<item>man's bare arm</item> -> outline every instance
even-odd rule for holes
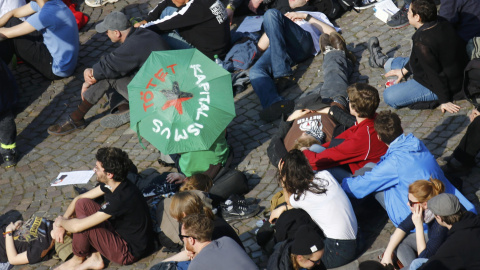
[[[36,12],[31,8],[30,4],[27,4],[23,6],[15,9],[5,14],[0,19],[0,27],[3,27],[7,23],[10,18],[15,17],[20,18],[28,16],[33,14]]]
[[[78,219],[80,218],[67,219],[61,216],[57,217],[55,221],[54,226],[59,226],[64,228],[67,232],[77,233],[93,227],[109,219],[112,216],[102,212],[96,212],[96,213],[84,218]]]
[[[70,204],[67,209],[63,216],[66,219],[70,218],[75,212],[75,205],[78,200],[79,199],[83,198],[94,199],[103,195],[104,195],[104,193],[100,188],[100,186],[98,186],[93,189],[89,191],[79,195],[76,197],[74,199]]]

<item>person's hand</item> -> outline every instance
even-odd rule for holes
[[[416,228],[421,227],[423,227],[423,210],[420,205],[421,204],[416,204],[414,207],[412,216],[412,220]]]
[[[287,121],[292,121],[301,117],[302,117],[307,114],[313,111],[307,109],[303,109],[301,110],[297,110],[292,113],[287,119]]]
[[[473,121],[476,117],[480,115],[480,113],[477,109],[473,109],[470,115],[469,114],[470,122],[474,122]]]
[[[196,253],[191,251],[187,250],[185,246],[185,250],[189,259],[189,260],[193,260],[193,259],[196,255]]]
[[[307,13],[293,12],[288,12],[284,14],[286,15],[285,16],[291,20],[295,22],[296,21],[300,20],[304,20],[308,14]]]
[[[136,28],[140,27],[140,26],[145,24],[148,22],[146,20],[142,20],[142,21],[135,23],[134,26]]]
[[[281,206],[277,208],[272,211],[270,216],[269,221],[271,224],[275,224],[274,223],[273,221],[279,218],[280,215],[285,211],[286,211],[286,207],[282,205],[283,206]]]
[[[256,14],[257,14],[257,10],[260,5],[263,1],[261,0],[249,0],[248,7],[250,10]]]
[[[396,84],[398,84],[404,76],[404,73],[402,73],[402,69],[393,69],[395,70],[391,70],[384,75],[385,77],[389,77],[396,76],[397,78],[397,79],[395,83]]]
[[[84,94],[88,89],[88,88],[92,85],[87,82],[85,82],[82,84],[81,95],[82,101],[86,100],[84,98]]]
[[[85,82],[89,83],[91,85],[95,84],[98,81],[94,78],[93,74],[93,70],[92,68],[88,68],[84,70],[84,78]]]
[[[443,113],[447,112],[446,111],[450,113],[455,113],[459,111],[461,107],[457,105],[452,103],[453,102],[448,102],[440,105],[440,108],[442,112]]]
[[[4,34],[0,33],[0,42],[8,39]]]
[[[14,223],[12,222],[4,229],[7,231],[11,231],[13,232],[19,229],[23,223],[23,221],[19,220]]]
[[[232,8],[228,8],[227,6],[226,10],[227,12],[227,16],[229,20],[229,24],[232,25],[234,13],[234,10]]]
[[[391,257],[391,254],[388,254],[384,253],[381,262],[384,266],[386,266],[390,264],[394,265],[393,264]]]
[[[64,239],[64,236],[66,231],[63,227],[53,226],[53,228],[51,232],[51,236],[55,241],[59,243],[63,243]]]
[[[167,175],[166,180],[168,183],[181,184],[184,182],[185,182],[186,176],[180,173],[171,173]]]

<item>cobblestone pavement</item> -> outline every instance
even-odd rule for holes
[[[46,129],[73,110],[80,100],[80,89],[83,79],[83,70],[97,61],[100,56],[115,47],[105,35],[96,33],[93,26],[113,10],[124,11],[129,17],[145,15],[159,0],[121,0],[114,4],[108,4],[101,8],[91,8],[79,2],[79,9],[90,16],[90,21],[80,32],[81,51],[78,66],[74,76],[53,82],[48,81],[24,65],[19,65],[14,72],[21,90],[19,112],[16,118],[18,133],[17,143],[21,158],[15,169],[0,169],[0,213],[6,213],[10,210],[18,210],[26,220],[34,214],[52,219],[65,211],[72,197],[72,187],[50,187],[49,183],[61,171],[91,169],[94,165],[94,154],[98,148],[106,146],[119,147],[126,150],[139,169],[153,168],[162,172],[168,170],[157,163],[158,151],[146,142],[146,151],[139,145],[137,137],[126,125],[116,129],[104,129],[99,124],[99,120],[107,109],[104,103],[98,105],[87,115],[89,124],[84,130],[62,137],[48,136]],[[260,105],[257,97],[250,87],[235,97],[237,116],[229,127],[229,142],[234,148],[236,167],[247,174],[252,189],[246,196],[260,200],[260,205],[268,209],[270,197],[279,190],[275,178],[276,169],[269,162],[266,152],[270,137],[276,132],[276,123],[267,124],[261,121],[258,116]],[[368,51],[366,44],[370,36],[378,36],[384,49],[391,56],[407,56],[411,45],[412,27],[392,31],[373,15],[373,11],[369,9],[360,12],[350,11],[335,21],[342,29],[349,48],[355,53],[359,60],[351,82],[368,82],[383,92],[385,80],[381,75],[382,70],[370,68],[368,64]],[[465,101],[457,103],[463,108],[456,114],[442,114],[439,109],[420,111],[402,109],[397,111],[402,119],[405,132],[411,132],[423,141],[441,163],[441,157],[449,156],[464,134],[469,121],[466,113],[473,108]],[[354,269],[358,262],[375,258],[382,253],[394,228],[375,203],[361,213],[357,213],[365,250],[359,259],[342,269]],[[293,99],[310,90],[323,81],[321,68],[322,56],[320,55],[297,66],[295,73],[295,83],[282,93],[286,96]],[[237,230],[250,256],[263,268],[266,264],[267,258],[255,242],[256,221],[263,218],[263,213],[256,217],[231,223]],[[464,178],[464,195],[479,208],[479,202],[474,193],[480,189],[480,168],[476,167],[470,175]],[[130,266],[109,265],[107,269],[147,269],[168,255],[159,251]],[[34,265],[18,267],[14,269],[47,269],[58,264],[58,260],[52,260]],[[382,100],[379,110],[389,109]]]

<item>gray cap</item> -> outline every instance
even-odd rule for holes
[[[114,11],[105,17],[105,18],[102,23],[97,24],[95,28],[97,32],[102,33],[106,32],[108,30],[117,30],[122,31],[127,29],[131,26],[127,18],[123,13],[116,11]]]
[[[449,216],[454,214],[461,210],[460,205],[458,198],[455,195],[446,193],[442,193],[430,199],[427,204],[427,208],[435,214],[435,215],[440,216]]]

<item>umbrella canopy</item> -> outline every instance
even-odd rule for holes
[[[231,77],[229,73],[196,49],[188,49],[186,50],[176,50],[152,52],[142,67],[128,86],[130,109],[131,128],[165,154],[181,153],[208,149],[228,125],[235,116]]]

